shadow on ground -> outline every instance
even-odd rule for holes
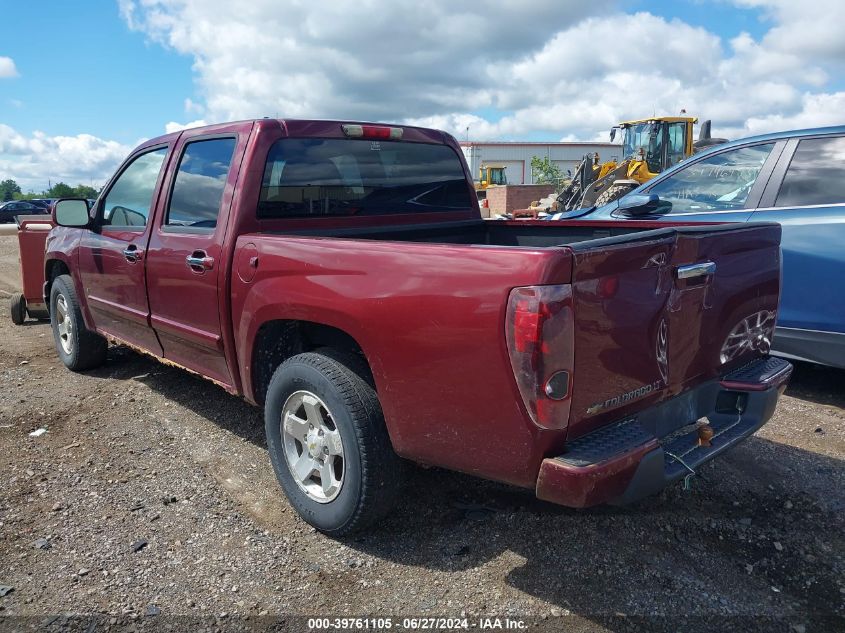
[[[648,629],[676,628],[679,614],[724,614],[717,620],[700,618],[685,622],[684,630],[732,628],[731,622],[743,629],[786,630],[793,624],[805,624],[807,630],[828,630],[842,625],[843,608],[845,568],[845,465],[842,461],[754,436],[728,454],[707,465],[691,493],[673,487],[641,503],[624,508],[602,507],[580,511],[539,502],[531,492],[436,469],[425,470],[411,466],[400,505],[375,531],[346,541],[349,546],[367,554],[404,565],[442,572],[484,569],[486,574],[500,574],[509,587],[615,630],[628,630],[633,621],[614,614],[649,614],[667,619],[646,622]],[[159,394],[259,446],[264,446],[262,411],[195,376],[159,364],[122,348],[113,348],[107,366],[89,373],[93,376],[140,380]],[[794,397],[843,407],[842,372],[799,364],[788,393]],[[776,615],[778,620],[731,620],[729,616]]]
[[[832,368],[814,364],[797,361],[792,361],[794,366],[793,374],[785,395],[811,402],[839,407],[845,409],[845,370]]]

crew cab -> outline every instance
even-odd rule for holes
[[[186,130],[146,141],[128,157],[91,207],[81,198],[57,201],[45,256],[45,289],[58,356],[70,370],[81,371],[106,362],[108,342],[120,343],[196,373],[263,408],[270,459],[287,499],[306,521],[328,534],[341,535],[364,527],[390,509],[400,491],[404,460],[452,469],[533,489],[541,499],[575,507],[634,501],[696,471],[699,466],[753,433],[770,418],[792,370],[788,362],[767,355],[778,303],[780,278],[780,227],[776,224],[692,226],[642,222],[487,222],[481,219],[472,178],[455,139],[443,132],[415,127],[350,122],[261,119]]]

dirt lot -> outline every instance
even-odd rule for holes
[[[106,367],[82,375],[65,371],[55,355],[49,325],[33,322],[15,328],[6,315],[7,293],[18,286],[16,238],[0,236],[0,477],[0,584],[14,589],[0,599],[0,629],[22,627],[25,621],[9,616],[38,616],[31,622],[62,623],[46,616],[64,613],[100,614],[105,622],[121,627],[192,615],[221,628],[280,614],[314,616],[468,616],[471,628],[480,616],[520,618],[532,626],[587,630],[730,628],[797,631],[842,630],[845,606],[845,373],[801,364],[774,419],[749,441],[705,469],[690,493],[675,487],[634,507],[574,511],[536,501],[530,492],[437,470],[412,469],[401,506],[372,533],[344,541],[329,540],[298,520],[281,495],[268,462],[260,412],[209,383],[119,347],[111,347]],[[40,427],[48,431],[37,438],[28,435]]]

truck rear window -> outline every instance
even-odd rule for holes
[[[262,218],[365,215],[430,212],[468,209],[472,202],[471,194],[458,154],[446,145],[355,139],[303,139],[289,138],[278,141],[271,147],[265,168],[257,213]]]

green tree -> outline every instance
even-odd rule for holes
[[[564,177],[563,173],[561,168],[553,163],[548,157],[541,158],[537,156],[533,156],[531,162],[531,166],[533,181],[538,184],[551,184],[557,186]]]
[[[14,179],[6,179],[0,183],[0,196],[3,202],[11,200],[15,197],[15,194],[21,194],[21,188]]]
[[[74,189],[74,196],[77,197],[89,199],[93,199],[97,198],[99,191],[93,187],[87,185],[79,184]]]
[[[75,189],[63,182],[58,182],[51,187],[51,188],[44,192],[44,197],[55,198],[59,198],[76,197]]]

